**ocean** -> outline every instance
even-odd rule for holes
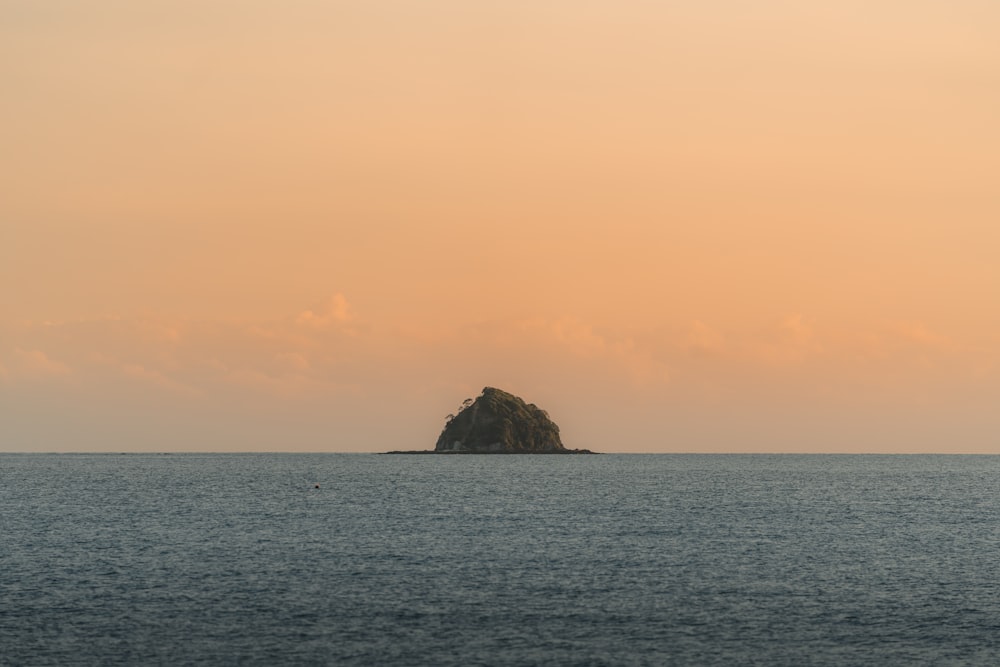
[[[5,665],[628,665],[825,665],[1000,664],[1000,457],[809,455],[400,456],[351,454],[51,455],[0,454],[0,664]]]

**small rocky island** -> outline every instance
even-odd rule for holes
[[[448,416],[445,426],[438,439],[434,450],[388,453],[459,454],[591,454],[590,450],[573,450],[565,448],[561,441],[558,427],[542,409],[500,389],[486,387],[478,398],[466,400],[456,414]]]

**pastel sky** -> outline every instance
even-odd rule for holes
[[[368,451],[432,448],[447,414],[489,384],[543,406],[560,425],[566,445],[614,452],[1000,452],[1000,4],[992,0],[484,0],[0,0],[0,451]]]

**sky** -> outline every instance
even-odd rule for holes
[[[485,386],[498,386],[539,405],[560,425],[565,445],[608,452],[879,452],[1000,453],[1000,5],[992,0],[699,0],[284,0],[0,0],[0,451],[370,451],[432,448],[446,416]]]

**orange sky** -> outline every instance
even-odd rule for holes
[[[253,0],[5,0],[0,9],[0,451],[129,450],[281,450],[360,451],[432,447],[446,414],[486,385],[498,385],[546,408],[561,426],[568,446],[607,451],[869,451],[1000,452],[1000,261],[1000,4],[985,0],[863,2],[570,0],[520,2]]]

